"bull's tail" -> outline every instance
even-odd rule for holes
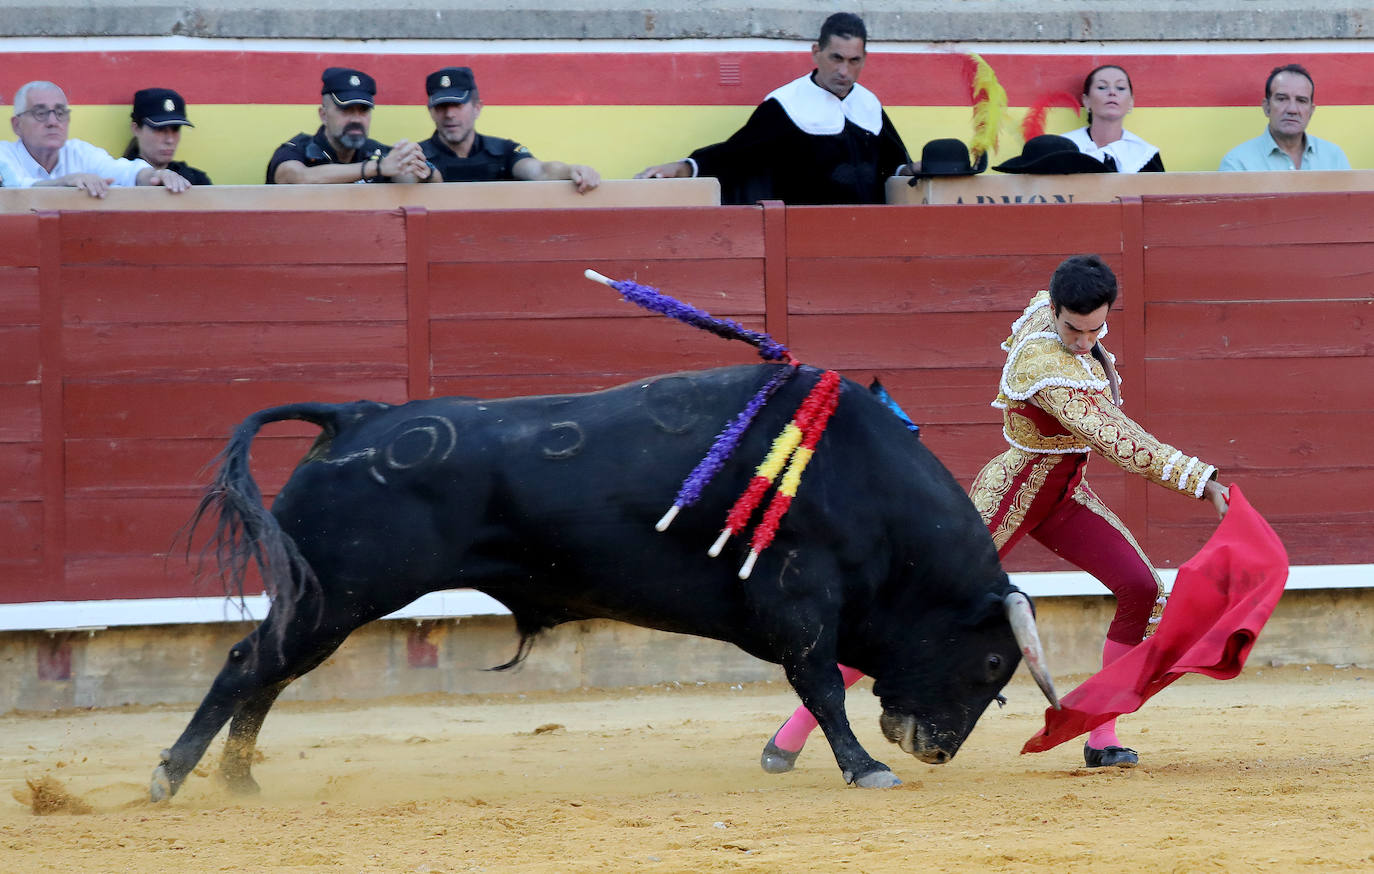
[[[276,609],[283,611],[282,620],[288,620],[307,591],[318,586],[317,578],[295,544],[266,507],[250,469],[251,443],[263,424],[292,420],[308,421],[322,428],[326,439],[338,431],[338,405],[302,402],[258,411],[235,428],[227,445],[211,464],[219,466],[189,522],[182,530],[189,558],[195,529],[207,515],[215,517],[215,528],[197,556],[196,577],[201,578],[211,557],[227,597],[237,597],[243,605],[244,582],[251,561],[258,567],[264,586]],[[284,621],[275,624],[279,632],[290,622]]]

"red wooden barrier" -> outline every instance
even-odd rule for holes
[[[1116,268],[1124,286],[1108,343],[1119,355],[1128,410],[1164,439],[1219,465],[1273,521],[1296,564],[1369,563],[1374,472],[1364,443],[1374,421],[1374,300],[1366,278],[1374,264],[1374,193],[1269,197],[1145,198],[1110,204],[990,207],[725,207],[433,212],[157,213],[73,212],[0,216],[0,574],[0,602],[196,595],[183,562],[167,552],[199,495],[199,473],[234,424],[259,407],[296,400],[403,399],[434,394],[496,395],[596,389],[657,372],[754,360],[753,351],[644,313],[580,277],[584,267],[651,285],[786,340],[800,357],[864,380],[878,374],[923,428],[923,437],[965,484],[1002,442],[993,398],[1009,323],[1066,254],[1096,250]],[[1157,565],[1175,565],[1190,555],[1212,527],[1210,508],[1129,479],[1098,458],[1090,474],[1100,494],[1132,524]],[[255,466],[266,493],[277,490],[314,429],[281,425],[255,443]],[[1060,568],[1060,560],[1031,544],[1013,555],[1013,570]]]

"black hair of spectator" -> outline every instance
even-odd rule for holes
[[[1096,254],[1083,254],[1069,257],[1058,266],[1051,280],[1049,289],[1051,302],[1056,316],[1064,309],[1080,315],[1088,315],[1104,305],[1110,306],[1115,302],[1118,294],[1118,282],[1113,272]]]
[[[839,12],[831,15],[823,22],[817,42],[822,49],[826,47],[832,37],[843,39],[857,38],[866,45],[867,37],[866,27],[862,19],[856,14],[847,12]]]
[[[1082,95],[1087,95],[1093,80],[1100,72],[1106,69],[1119,69],[1126,76],[1128,87],[1133,95],[1133,86],[1128,71],[1123,67],[1118,64],[1103,64],[1095,68],[1088,73],[1084,80],[1082,91]],[[1092,122],[1092,115],[1091,110],[1087,110],[1087,124],[1090,126]]]
[[[1312,99],[1315,104],[1315,83],[1311,75],[1302,65],[1295,63],[1290,63],[1275,68],[1270,72],[1265,84],[1265,98],[1266,102],[1272,95],[1272,84],[1277,75],[1284,73],[1292,73],[1300,75],[1306,78],[1312,86]]]
[[[122,156],[123,158],[131,160],[141,157],[137,137],[132,137]]]

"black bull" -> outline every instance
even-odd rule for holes
[[[320,665],[354,629],[435,590],[472,587],[509,607],[521,637],[514,665],[538,632],[566,621],[603,618],[726,641],[763,660],[777,663],[822,727],[846,781],[863,786],[891,786],[898,780],[860,746],[847,721],[838,661],[874,677],[884,734],[914,756],[935,764],[952,757],[1026,652],[1034,670],[1040,652],[1027,600],[1009,582],[979,514],[945,467],[871,394],[848,380],[791,509],[747,581],[736,576],[748,548],[748,532],[732,540],[718,559],[706,554],[755,467],[819,375],[805,367],[776,393],[718,476],[664,534],[653,527],[715,436],[780,365],[754,365],[662,376],[587,395],[500,399],[441,398],[407,403],[296,404],[259,411],[236,428],[194,521],[218,512],[212,545],[230,590],[241,590],[248,561],[259,563],[272,598],[268,617],[232,650],[200,707],[154,773],[151,792],[156,801],[173,795],[226,721],[232,720],[220,768],[231,789],[255,791],[250,765],[259,728],[277,696],[291,681]],[[263,424],[293,419],[311,422],[323,430],[267,512],[248,468],[250,443]]]

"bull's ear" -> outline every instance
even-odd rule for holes
[[[964,627],[972,628],[993,621],[1004,621],[1005,613],[1004,600],[1005,594],[987,593],[979,598],[963,618]]]

